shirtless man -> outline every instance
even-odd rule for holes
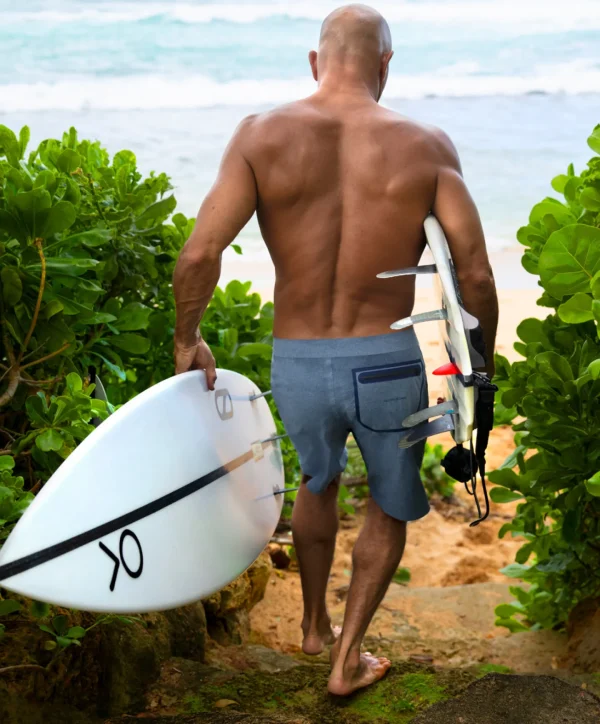
[[[332,642],[329,692],[344,696],[383,677],[391,663],[360,652],[362,639],[400,561],[406,539],[406,522],[424,516],[430,509],[419,476],[423,448],[398,449],[401,421],[410,413],[428,405],[422,358],[414,331],[390,332],[391,322],[410,315],[414,301],[414,277],[379,280],[377,272],[417,265],[424,248],[423,220],[433,211],[447,234],[466,308],[480,320],[486,340],[491,375],[497,316],[497,298],[478,213],[462,179],[460,163],[454,145],[442,131],[415,122],[378,105],[387,79],[392,52],[389,26],[377,12],[363,5],[350,5],[334,11],[323,23],[318,52],[312,51],[308,59],[319,89],[310,97],[243,120],[225,152],[216,182],[201,206],[194,231],[181,252],[174,276],[177,316],[175,346],[176,372],[199,368],[206,370],[209,389],[215,388],[215,360],[197,328],[219,279],[221,255],[255,212],[276,270],[272,382],[274,398],[286,429],[298,451],[304,476],[294,507],[292,526],[304,597],[303,650],[315,655]],[[352,431],[366,462],[371,493],[366,520],[353,552],[353,573],[341,635],[335,640],[325,600],[337,529],[337,485],[346,461],[345,441]]]

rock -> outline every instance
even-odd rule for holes
[[[181,657],[196,661],[203,662],[204,658],[207,628],[206,614],[201,601],[184,607],[163,612],[169,624],[169,635],[171,650],[171,656]]]
[[[203,601],[206,614],[208,631],[211,637],[220,644],[225,645],[229,643],[242,644],[247,640],[249,633],[249,622],[248,613],[264,596],[266,588],[273,566],[269,555],[265,550],[248,570],[220,591]]]
[[[570,614],[567,626],[568,640],[567,654],[558,661],[559,668],[568,668],[577,672],[595,672],[600,671],[600,599],[588,599],[579,603]]]
[[[117,622],[111,625],[104,627],[98,656],[102,664],[102,671],[98,691],[98,713],[102,715],[111,715],[136,711],[144,707],[146,689],[160,674],[162,663],[169,657],[171,648],[171,637],[169,623],[165,614],[154,613],[144,616],[146,627],[139,623],[128,624]]]
[[[490,674],[472,684],[457,698],[435,704],[426,711],[411,720],[411,724],[596,724],[600,721],[600,698],[556,678],[548,676],[525,676]]]
[[[284,570],[290,567],[291,558],[281,545],[272,542],[267,548],[267,551],[275,568],[280,570]]]

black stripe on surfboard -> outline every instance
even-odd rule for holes
[[[8,563],[0,567],[0,583],[8,579],[61,556],[88,544],[162,510],[204,488],[253,459],[253,452],[249,451],[242,455],[199,478],[155,500],[105,523],[58,543]],[[262,442],[263,448],[272,443]]]

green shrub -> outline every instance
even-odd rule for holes
[[[577,602],[600,594],[600,382],[600,157],[595,156],[579,176],[570,165],[567,174],[558,176],[551,182],[554,189],[564,195],[564,203],[550,197],[533,207],[528,225],[519,230],[517,238],[526,247],[522,264],[530,273],[538,275],[543,292],[538,304],[553,310],[545,320],[525,319],[516,330],[520,339],[514,348],[525,358],[511,365],[505,358],[497,355],[497,379],[504,408],[526,419],[513,426],[517,448],[500,469],[490,474],[490,480],[499,486],[490,492],[494,502],[520,501],[513,521],[504,525],[499,534],[524,537],[525,542],[516,555],[516,562],[503,570],[507,575],[530,583],[527,590],[517,587],[510,590],[517,598],[514,604],[497,607],[498,624],[516,631],[531,627],[560,628]],[[587,142],[600,155],[600,125]]]
[[[34,494],[80,441],[93,430],[91,419],[107,415],[104,403],[93,399],[89,375],[91,366],[100,374],[112,405],[120,405],[153,384],[173,375],[172,337],[175,313],[171,282],[174,263],[195,222],[181,214],[171,216],[177,206],[166,174],[141,176],[133,153],[124,149],[111,158],[98,142],[80,141],[74,128],[59,140],[46,140],[26,156],[29,133],[27,126],[17,135],[0,125],[0,542],[4,539]],[[223,290],[217,289],[201,326],[220,366],[246,374],[264,391],[269,388],[273,306],[250,292],[250,284],[233,281]],[[290,476],[298,464],[290,444],[283,443]]]

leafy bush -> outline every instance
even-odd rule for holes
[[[507,575],[530,583],[527,590],[517,587],[510,589],[517,599],[514,604],[497,607],[498,624],[516,630],[537,627],[561,627],[577,602],[600,594],[600,410],[600,157],[595,156],[579,176],[570,165],[567,174],[558,176],[551,182],[554,189],[564,195],[565,203],[548,197],[533,208],[528,225],[519,230],[517,238],[526,247],[522,264],[530,273],[538,275],[543,292],[538,304],[554,311],[545,320],[525,319],[516,330],[521,341],[514,348],[525,358],[511,365],[505,358],[497,355],[497,379],[504,408],[526,419],[513,426],[517,448],[503,466],[489,476],[498,487],[490,492],[494,502],[520,501],[513,521],[503,526],[499,535],[523,536],[525,542],[516,555],[516,562],[503,570]],[[600,155],[600,125],[588,140],[591,149]]]
[[[111,404],[120,405],[153,384],[173,374],[172,339],[175,312],[171,281],[175,261],[195,222],[178,213],[171,217],[176,205],[166,174],[141,176],[132,151],[120,151],[111,158],[98,142],[80,141],[73,127],[61,140],[46,140],[26,156],[29,133],[27,126],[17,135],[0,125],[0,542],[4,539],[35,493],[81,440],[93,430],[92,419],[107,415],[104,403],[93,399],[89,370],[93,367],[104,381]],[[250,292],[250,283],[231,282],[224,291],[218,288],[203,320],[202,331],[212,348],[219,365],[248,375],[263,391],[269,388],[273,306]],[[283,450],[292,471],[298,462],[288,443]]]

